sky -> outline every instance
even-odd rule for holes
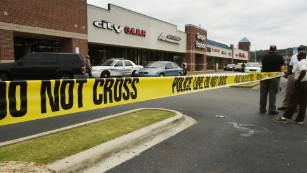
[[[186,24],[193,24],[207,30],[208,39],[228,45],[233,44],[237,47],[239,41],[245,37],[251,42],[251,51],[258,50],[267,50],[271,44],[277,45],[277,49],[282,49],[296,47],[302,44],[307,45],[307,0],[162,0],[164,1],[151,0],[87,0],[87,3],[107,9],[109,3],[121,7],[164,21],[172,24],[177,25],[177,29],[183,31]]]

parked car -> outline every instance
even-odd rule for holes
[[[79,54],[69,53],[45,52],[40,52],[36,53],[31,53],[24,56],[16,62],[10,63],[4,63],[0,64],[0,81],[15,80],[34,80],[55,79],[64,79],[83,78],[87,78],[86,72],[85,65],[82,58]]]
[[[248,62],[247,64],[246,62],[245,72],[248,72],[246,73],[251,72],[261,72],[261,65],[259,63],[255,62]]]
[[[242,72],[242,64],[244,63],[237,63],[237,64],[234,69],[235,72]]]
[[[135,72],[140,69],[144,67],[143,66],[137,65],[131,61],[126,59],[109,59],[102,64],[97,66],[92,66],[92,77],[97,78],[119,77],[124,76],[134,76]]]
[[[144,77],[163,76],[181,76],[185,73],[183,73],[183,69],[176,64],[176,63],[169,61],[156,61],[149,63],[145,68],[138,70],[135,74],[135,76],[142,77],[142,76]]]
[[[224,71],[234,71],[234,69],[236,65],[237,64],[228,64],[224,67]]]

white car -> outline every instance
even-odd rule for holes
[[[138,70],[142,68],[143,68],[143,66],[137,65],[131,61],[130,60],[122,59],[109,59],[102,64],[97,66],[92,66],[91,73],[92,71],[92,76],[95,78],[106,78],[111,77],[130,76],[134,76],[134,73]]]
[[[261,72],[261,65],[259,63],[255,62],[250,62],[246,63],[245,71],[243,71],[247,73],[250,72]]]

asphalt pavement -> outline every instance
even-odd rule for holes
[[[140,153],[121,164],[107,171],[109,173],[141,173],[145,172],[152,173],[181,173],[193,172],[197,173],[212,172],[234,172],[238,173],[242,172],[306,172],[307,154],[307,133],[306,124],[300,125],[293,123],[281,124],[273,121],[273,116],[266,114],[260,114],[258,109],[259,105],[259,88],[256,87],[251,89],[230,87],[212,90],[142,102],[96,110],[64,116],[56,117],[35,121],[0,127],[0,142],[2,142],[59,128],[85,121],[91,120],[110,115],[138,108],[162,108],[175,110],[196,120],[196,124]],[[281,105],[284,94],[286,84],[286,80],[282,79],[281,83],[282,91],[277,94],[277,106]],[[282,115],[281,111],[278,115]]]

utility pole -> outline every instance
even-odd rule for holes
[[[257,58],[257,50],[255,48],[255,58],[254,62],[256,62]]]

